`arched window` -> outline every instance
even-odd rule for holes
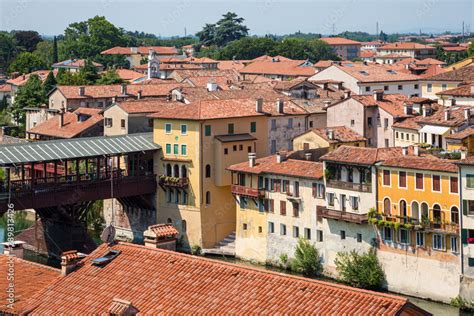
[[[172,224],[173,223],[171,218],[168,218],[167,221],[168,224]]]
[[[411,217],[419,220],[421,219],[419,207],[419,204],[415,201],[413,201],[411,207]]]
[[[441,207],[437,204],[435,204],[434,206],[433,204],[432,217],[432,221],[434,222],[434,226],[435,228],[439,228],[441,227],[442,215]]]
[[[403,217],[406,217],[407,215],[407,204],[405,200],[401,200],[399,204],[400,204],[399,215]]]
[[[210,178],[211,176],[211,167],[208,163],[205,167],[205,176],[206,178]]]
[[[206,204],[210,204],[211,202],[211,195],[210,191],[207,191],[206,194]]]
[[[185,165],[182,165],[181,168],[181,177],[186,178],[187,176],[187,169]]]
[[[167,164],[166,167],[166,176],[172,176],[172,169],[171,164]]]
[[[391,203],[389,199],[387,198],[384,199],[384,204],[383,211],[385,215],[390,215],[391,213]]]
[[[187,230],[187,224],[186,220],[182,220],[182,231],[184,234]]]
[[[179,165],[175,164],[177,165],[174,165],[173,170],[173,176],[175,177],[179,177]]]
[[[451,223],[455,224],[459,224],[459,209],[455,206],[454,205],[451,209]]]
[[[421,206],[421,214],[422,218],[429,218],[429,209],[427,204],[426,203],[422,203]]]

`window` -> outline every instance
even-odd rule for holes
[[[424,186],[423,178],[423,174],[421,173],[416,173],[416,184],[415,188],[418,190],[423,190]]]
[[[386,241],[391,242],[393,239],[392,232],[392,228],[390,227],[384,227],[383,230],[383,237],[384,241]]]
[[[168,224],[172,224],[173,222],[171,218],[168,218],[167,221]]]
[[[292,203],[293,205],[293,216],[295,217],[299,217],[299,203]]]
[[[390,171],[388,170],[383,170],[383,185],[385,186],[389,186],[391,185],[390,180]]]
[[[458,240],[457,236],[451,236],[450,239],[450,244],[451,252],[456,253],[458,252],[458,245],[457,238]]]
[[[206,203],[208,206],[211,202],[211,193],[208,191],[207,190],[205,197],[206,195]]]
[[[299,197],[299,183],[300,182],[296,181],[294,183],[294,195],[295,197]]]
[[[455,206],[454,205],[451,209],[451,223],[455,224],[459,224],[459,209]]]
[[[274,223],[272,222],[268,222],[268,232],[270,233],[274,233]]]
[[[258,226],[258,232],[261,233],[263,232],[263,230],[262,226]]]
[[[447,84],[442,84],[442,91],[446,90],[447,88]]]
[[[399,188],[406,188],[407,186],[407,176],[405,171],[399,171],[399,182],[398,184]]]
[[[436,192],[440,192],[441,191],[440,182],[440,176],[438,175],[433,175],[432,178],[432,191]]]
[[[387,198],[384,199],[384,204],[383,213],[386,215],[390,215],[391,213],[391,203],[389,199]]]
[[[182,220],[181,227],[182,225],[182,231],[184,234],[187,230],[187,224],[186,220]]]
[[[181,145],[181,154],[182,156],[186,156],[187,154],[187,145]]]
[[[295,226],[293,226],[293,237],[295,238],[299,238],[299,227]]]
[[[183,191],[182,203],[183,205],[187,205],[188,203],[188,193],[185,191]]]
[[[323,232],[322,230],[318,230],[316,231],[317,235],[316,233],[317,237],[317,241],[319,242],[323,242]]]
[[[284,224],[280,224],[280,235],[284,235],[282,236],[286,235],[286,225]]]
[[[237,145],[233,145],[233,151],[237,151]]]
[[[467,188],[474,188],[474,174],[467,174],[466,177],[466,184]]]
[[[369,116],[367,120],[368,126],[368,127],[372,127],[372,118],[370,117]]]
[[[399,241],[400,243],[405,245],[409,244],[409,231],[406,229],[399,229]]]
[[[228,155],[228,148],[224,148],[224,155]]]
[[[388,91],[389,90],[389,86],[384,86],[384,91]]]
[[[444,236],[440,234],[433,234],[433,249],[438,250],[444,250]]]
[[[271,130],[276,130],[277,128],[276,119],[272,119],[271,122]]]
[[[170,123],[166,123],[165,126],[165,133],[167,134],[171,134],[172,130],[172,124]]]
[[[288,121],[288,128],[291,128],[289,129],[293,128],[293,118],[289,118]]]
[[[430,83],[428,84],[427,85],[427,90],[428,92],[432,92],[432,84]]]
[[[456,177],[450,177],[450,192],[452,193],[456,193],[460,192],[458,190],[458,178]]]
[[[341,240],[345,240],[346,236],[346,234],[344,230],[341,230],[340,232],[340,236]]]
[[[272,199],[268,199],[264,201],[266,202],[266,209],[268,212],[273,213],[274,211],[274,200]]]
[[[351,120],[350,123],[350,124],[352,128],[355,124],[355,120]]]
[[[424,232],[418,231],[416,233],[416,246],[420,247],[424,247],[425,243]]]
[[[154,120],[153,119],[149,119],[148,122],[148,127],[153,127],[154,125],[153,126]]]
[[[242,209],[246,209],[248,204],[247,201],[248,200],[244,197],[241,197],[240,200],[240,208]]]
[[[472,200],[464,200],[463,203],[463,214],[472,215],[474,215],[474,201]]]
[[[174,144],[173,147],[173,154],[175,155],[179,155],[179,146],[178,144]]]
[[[418,84],[414,84],[414,89],[419,89],[419,85]]]
[[[235,124],[232,123],[228,124],[228,134],[234,134],[234,125]]]
[[[277,150],[276,147],[277,143],[276,145],[276,140],[271,140],[271,154],[275,154]]]
[[[105,118],[105,126],[108,127],[112,127],[113,125],[113,119],[111,118]]]
[[[398,90],[403,90],[403,85],[398,85]]]
[[[250,131],[251,133],[255,133],[256,131],[256,122],[251,122],[250,125]]]
[[[304,238],[308,240],[311,240],[311,229],[309,228],[304,228]]]
[[[361,243],[362,241],[362,234],[361,233],[357,233],[356,238],[358,243]]]
[[[334,206],[334,197],[335,197],[334,193],[328,193],[327,196],[327,202],[329,206]]]
[[[389,125],[389,121],[388,118],[384,118],[384,128],[387,129]]]
[[[182,124],[181,127],[181,135],[187,135],[187,127],[189,127],[185,124]]]
[[[353,210],[358,210],[359,204],[359,197],[355,196],[350,196],[350,202]]]
[[[252,152],[252,148],[253,147],[249,146],[247,148],[248,153],[251,153]]]
[[[205,125],[205,136],[211,136],[211,126],[209,125]]]
[[[243,225],[243,230],[247,230],[248,226],[245,222]]]
[[[365,91],[368,92],[372,91],[370,90],[370,86],[366,86],[368,87],[365,87]]]
[[[385,145],[385,147],[389,147],[389,139],[385,139],[384,141]]]
[[[125,119],[121,119],[121,128],[124,129],[125,129],[126,125],[126,123]]]
[[[166,144],[166,154],[171,154],[171,144]]]
[[[284,216],[285,214],[286,216],[286,201],[280,201],[280,214]]]

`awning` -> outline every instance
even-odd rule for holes
[[[252,141],[257,139],[257,138],[248,133],[244,133],[242,134],[232,134],[220,135],[216,135],[215,138],[219,141],[224,143],[229,142],[249,141]]]
[[[107,155],[113,155],[137,152],[158,150],[162,147],[153,142],[153,137],[152,133],[141,133],[135,134],[116,136],[108,136],[90,137],[71,139],[64,139],[13,144],[0,145],[0,166],[4,166],[22,163],[41,162],[68,159],[92,157]]]
[[[449,131],[450,129],[450,127],[440,126],[428,125],[424,125],[419,131],[419,133],[425,133],[439,135],[443,135]]]

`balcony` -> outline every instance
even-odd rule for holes
[[[317,209],[318,215],[317,213],[318,218],[328,218],[338,220],[355,223],[360,224],[367,223],[368,219],[368,215],[366,214],[359,214],[328,209],[323,207],[318,207]]]
[[[264,197],[264,190],[249,187],[238,185],[232,185],[231,188],[231,192],[233,195],[237,195],[246,197],[255,198],[260,198]]]
[[[329,187],[348,190],[356,191],[361,192],[366,192],[371,193],[372,191],[372,185],[368,183],[355,183],[336,180],[327,180],[327,186]]]
[[[183,189],[188,187],[189,183],[189,178],[185,177],[176,177],[161,175],[159,178],[159,185],[163,187],[167,187],[174,188]]]
[[[453,223],[442,222],[438,220],[434,221],[424,216],[420,221],[419,219],[407,216],[376,214],[374,218],[378,221],[382,220],[381,224],[385,226],[393,226],[394,223],[398,223],[406,226],[404,227],[411,229],[419,230],[423,230],[427,232],[442,233],[455,234],[459,234],[459,224]]]

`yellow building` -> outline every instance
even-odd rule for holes
[[[451,152],[456,151],[460,152],[461,151],[466,153],[470,155],[474,153],[474,127],[469,127],[457,133],[449,134],[446,138],[447,150]]]
[[[329,152],[343,145],[349,146],[364,147],[366,146],[366,138],[365,138],[351,129],[344,126],[334,126],[336,127],[318,128],[311,129],[293,139],[293,146],[294,150],[307,150],[321,148],[327,148]]]
[[[434,99],[438,99],[437,94],[443,91],[456,88],[464,82],[468,81],[472,81],[474,78],[474,67],[463,67],[458,69],[448,71],[440,73],[424,79],[420,80],[421,88],[421,96],[427,98]]]
[[[279,112],[274,102],[265,102],[252,99],[234,99],[232,100],[211,100],[188,104],[178,104],[160,106],[159,111],[149,117],[154,118],[154,141],[162,146],[163,150],[156,166],[156,172],[160,177],[160,187],[157,197],[158,223],[171,223],[177,227],[184,239],[184,244],[188,246],[198,245],[204,248],[211,248],[235,231],[236,216],[235,211],[235,201],[231,193],[231,172],[225,169],[229,166],[247,160],[249,153],[255,153],[259,156],[265,156],[269,153],[268,138],[270,125],[268,121],[274,117],[284,117],[288,115],[306,115],[300,109],[289,103],[281,104],[283,111]]]

